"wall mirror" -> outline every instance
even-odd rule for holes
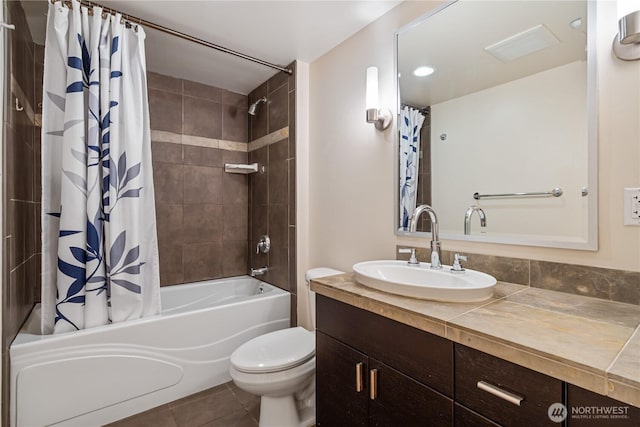
[[[592,250],[597,250],[597,127],[595,33],[595,1],[477,1],[459,0],[445,5],[396,32],[396,63],[398,79],[398,141],[396,153],[396,233],[402,235],[408,233],[408,216],[416,205],[429,204],[437,211],[441,239],[446,239]],[[417,226],[418,235],[429,237],[430,225],[426,216]],[[480,226],[484,215],[486,226]]]

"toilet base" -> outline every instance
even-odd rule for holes
[[[303,427],[299,418],[296,402],[292,395],[277,397],[261,396],[259,427]]]
[[[307,427],[315,425],[315,391],[312,395],[308,396],[303,400],[298,400],[292,395],[278,397],[262,396],[260,406],[259,427]]]
[[[299,419],[300,417],[299,427],[309,427],[315,425],[315,406],[313,407],[307,407],[303,409],[303,410],[299,412]]]

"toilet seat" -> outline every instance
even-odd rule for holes
[[[230,361],[233,367],[240,372],[253,373],[266,373],[287,370],[305,363],[315,355],[315,335],[301,327],[295,327],[272,332],[255,338],[242,345],[232,353]]]

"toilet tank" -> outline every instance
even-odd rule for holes
[[[316,324],[316,319],[315,292],[310,290],[310,280],[345,273],[341,271],[330,268],[324,267],[319,267],[308,270],[305,275],[305,281],[308,288],[309,286],[308,293],[309,299],[308,299],[311,318],[312,326],[315,330]]]

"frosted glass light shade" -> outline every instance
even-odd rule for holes
[[[378,70],[376,66],[372,66],[367,68],[366,73],[366,109],[378,109],[379,104],[378,91]]]

